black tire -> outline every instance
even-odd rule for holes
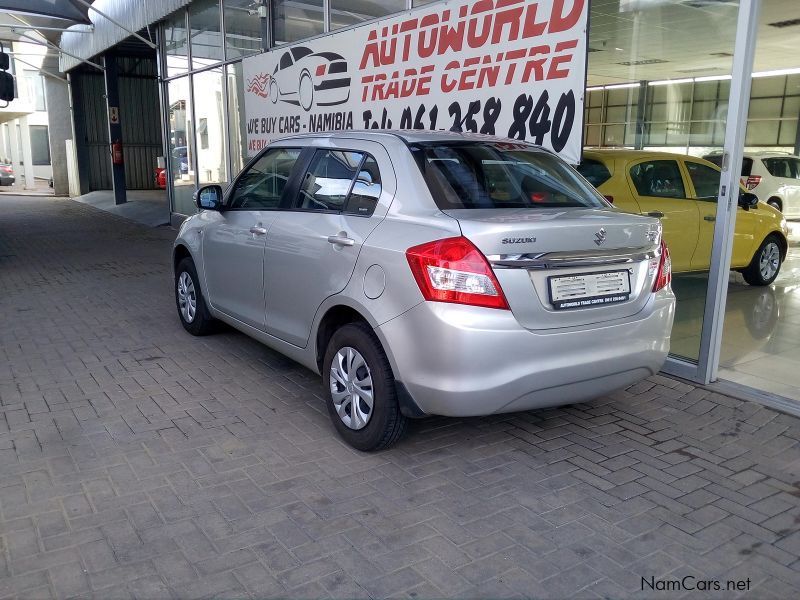
[[[298,84],[298,100],[301,107],[307,112],[313,107],[314,89],[313,81],[310,74],[306,69],[301,74]],[[303,83],[307,78],[310,88],[308,92],[311,95],[304,99],[302,92]],[[305,100],[307,100],[308,107],[306,104]]]
[[[270,99],[273,104],[277,103],[279,96],[279,91],[278,86],[275,80],[271,78],[269,86],[269,93]]]
[[[340,436],[351,446],[362,451],[374,451],[387,448],[397,442],[406,431],[408,419],[401,414],[398,403],[393,373],[386,355],[372,329],[365,323],[349,323],[337,330],[331,338],[327,346],[323,363],[322,375],[328,412]],[[373,405],[365,426],[359,430],[347,426],[337,412],[332,393],[331,372],[334,359],[340,350],[348,347],[356,350],[363,357],[372,379]]]
[[[780,200],[776,198],[770,198],[766,203],[782,213],[782,204]]]
[[[174,286],[176,305],[181,322],[185,330],[194,336],[203,336],[214,332],[216,328],[216,321],[210,314],[200,287],[195,266],[191,258],[187,257],[179,262],[175,272]],[[189,319],[184,315],[179,288],[183,273],[191,280],[194,292],[195,309],[193,318]]]
[[[779,274],[783,259],[782,246],[781,241],[777,235],[770,234],[762,243],[754,255],[749,265],[742,272],[743,277],[748,284],[754,286],[765,286],[771,284]],[[766,259],[765,255],[774,253],[774,248],[777,248],[777,267],[774,272],[768,271],[766,275],[762,272],[762,259]]]

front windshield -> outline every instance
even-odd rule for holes
[[[554,208],[577,207],[605,208],[610,205],[570,167],[552,154],[523,144],[485,142],[449,143],[421,143],[410,146],[437,206],[442,210],[455,209],[517,208]]]

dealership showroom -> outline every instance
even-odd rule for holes
[[[67,598],[798,598],[800,589],[800,0],[0,0],[0,115],[0,599]],[[34,103],[47,132],[53,177],[33,187],[28,119]],[[316,131],[334,136],[299,136],[270,148],[281,136]]]

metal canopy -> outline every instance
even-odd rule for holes
[[[69,24],[75,23],[92,24],[87,14],[88,8],[75,0],[0,0],[0,11],[24,15],[49,18],[62,20]]]

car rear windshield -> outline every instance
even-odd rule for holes
[[[752,169],[753,160],[747,157],[743,157],[742,162],[742,169],[741,176],[746,177],[750,176]],[[721,168],[722,166],[723,154],[711,154],[703,157],[707,161],[711,162]]]
[[[610,179],[612,175],[606,165],[597,160],[584,158],[577,167],[578,172],[595,187],[598,187]]]
[[[546,152],[523,144],[478,142],[452,143],[415,143],[411,148],[435,202],[441,210],[458,209],[519,208],[607,207],[605,200],[581,179],[573,169],[556,157]]]
[[[785,178],[800,179],[800,160],[790,157],[774,157],[772,158],[763,158],[763,163],[771,175],[775,177]]]

